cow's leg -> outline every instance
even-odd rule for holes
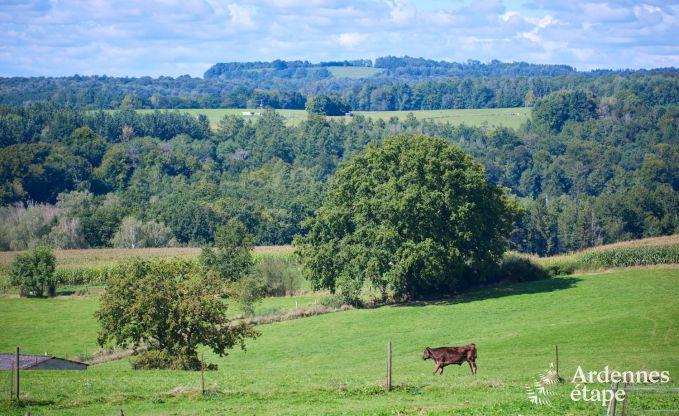
[[[437,373],[440,368],[441,368],[439,363],[437,363],[435,368],[433,372],[434,376]]]
[[[442,364],[440,367],[440,373],[438,374],[442,375],[443,373],[444,368],[445,364]]]
[[[477,369],[477,367],[475,361],[468,361],[472,374],[472,375],[476,375]]]

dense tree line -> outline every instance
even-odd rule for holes
[[[314,114],[297,126],[286,126],[284,118],[272,110],[249,122],[237,116],[226,116],[212,132],[205,117],[193,117],[169,110],[143,114],[128,110],[109,112],[89,112],[67,107],[40,104],[0,108],[0,190],[4,206],[0,210],[0,248],[21,249],[46,244],[56,247],[93,247],[129,244],[212,244],[218,226],[234,218],[245,224],[257,244],[288,244],[295,234],[304,232],[300,223],[320,206],[327,183],[340,164],[362,151],[367,144],[395,134],[413,132],[442,137],[462,148],[484,166],[486,176],[492,183],[508,188],[521,199],[526,211],[512,235],[512,248],[540,254],[552,254],[627,239],[679,232],[679,108],[668,90],[629,88],[610,95],[598,95],[586,90],[563,90],[536,101],[532,120],[517,131],[504,128],[476,128],[416,120],[414,116],[382,122],[355,116],[351,120],[333,121]],[[654,78],[630,86],[654,84]]]
[[[150,109],[189,108],[252,108],[260,106],[277,109],[304,109],[307,101],[318,95],[337,95],[354,111],[419,110],[532,106],[536,100],[563,89],[579,89],[588,91],[597,96],[611,96],[619,91],[630,90],[647,103],[660,104],[676,103],[679,95],[679,74],[676,69],[599,71],[579,72],[564,65],[539,65],[522,62],[512,63],[471,61],[460,63],[405,57],[385,57],[376,59],[374,67],[383,70],[367,78],[355,79],[333,76],[327,67],[336,66],[371,67],[370,60],[311,63],[303,61],[237,62],[215,64],[205,73],[204,78],[185,77],[140,77],[76,76],[68,77],[0,78],[0,105],[19,105],[38,102],[74,106],[87,109],[145,108]]]

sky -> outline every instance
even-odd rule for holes
[[[235,61],[306,60],[313,62],[350,59],[374,59],[381,56],[409,56],[460,62],[470,59],[486,62],[495,59],[506,62],[522,61],[547,64],[568,64],[580,70],[600,68],[634,68],[679,67],[679,0],[616,1],[482,0],[133,0],[0,0],[0,76],[56,76],[105,74],[112,76],[201,76],[213,63]]]

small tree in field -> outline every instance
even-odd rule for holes
[[[249,274],[254,263],[251,252],[253,248],[252,238],[244,224],[235,219],[231,219],[224,225],[218,227],[215,234],[215,244],[216,250],[207,247],[202,250],[200,258],[200,262],[203,267],[216,273],[223,279],[229,281],[238,281]]]
[[[371,143],[363,154],[355,158],[338,170],[321,207],[305,224],[309,233],[295,241],[306,275],[316,289],[339,290],[348,301],[355,302],[366,284],[381,291],[385,297],[389,292],[398,299],[408,299],[451,292],[481,282],[493,272],[507,246],[507,239],[520,208],[504,190],[487,182],[482,166],[455,146],[444,140],[418,135],[387,138],[382,145]]]
[[[101,326],[97,341],[102,347],[110,342],[122,347],[145,347],[147,351],[140,355],[135,363],[135,368],[200,369],[200,363],[196,352],[199,345],[207,346],[220,356],[226,355],[228,350],[237,345],[245,349],[245,338],[257,336],[256,331],[246,324],[234,325],[226,315],[227,307],[221,297],[224,289],[222,280],[212,274],[204,274],[194,262],[183,260],[152,260],[136,259],[121,266],[110,279],[111,283],[101,300],[99,309],[95,314]]]
[[[51,249],[47,247],[38,247],[28,253],[18,255],[12,264],[10,274],[10,285],[20,288],[20,295],[33,297],[52,296],[56,295],[56,287],[57,283],[54,275],[56,259]]]

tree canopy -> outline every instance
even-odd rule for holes
[[[123,347],[131,346],[136,349],[143,346],[165,358],[157,362],[157,366],[181,369],[197,369],[201,367],[197,357],[198,344],[207,346],[220,356],[226,355],[228,350],[237,345],[245,348],[245,339],[258,335],[252,328],[244,324],[234,325],[226,315],[227,305],[222,301],[223,287],[221,279],[202,271],[195,262],[184,260],[154,260],[136,259],[120,266],[114,273],[106,292],[102,295],[100,305],[96,315],[101,325],[97,343],[103,346],[110,342]]]
[[[365,284],[395,297],[409,299],[440,292],[448,292],[480,282],[491,273],[507,247],[509,234],[520,210],[505,190],[491,184],[485,179],[483,167],[457,147],[442,139],[415,134],[387,138],[382,145],[371,143],[363,154],[354,158],[338,170],[323,203],[314,216],[304,223],[309,233],[296,240],[302,259],[305,273],[316,289],[338,290],[349,300],[356,301]]]

